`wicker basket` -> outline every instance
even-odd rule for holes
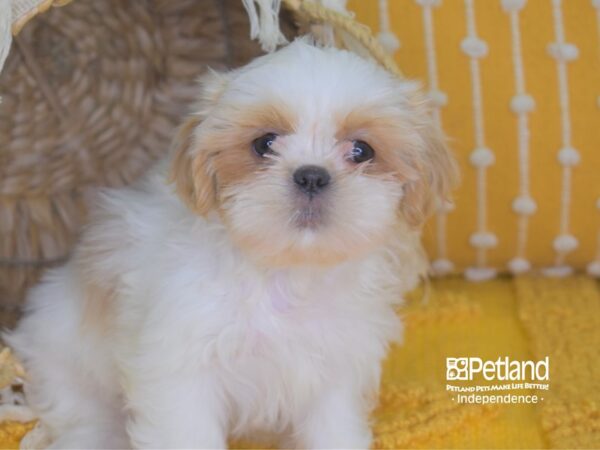
[[[42,270],[65,261],[84,221],[91,191],[100,186],[118,186],[132,182],[168,149],[172,133],[194,95],[194,80],[209,66],[216,68],[239,65],[261,52],[258,45],[250,41],[246,14],[240,0],[78,0],[37,16],[22,29],[16,38],[0,79],[0,194],[0,310],[7,312],[18,308],[26,288],[38,278]]]

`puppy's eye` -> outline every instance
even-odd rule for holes
[[[375,155],[375,151],[373,149],[370,145],[363,141],[358,140],[353,142],[353,147],[351,151],[350,156],[351,160],[356,163],[361,163],[373,159]]]
[[[272,146],[277,137],[276,133],[268,133],[256,139],[252,143],[252,148],[255,153],[259,156],[264,157],[268,153],[273,153]]]

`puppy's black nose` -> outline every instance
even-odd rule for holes
[[[327,170],[322,167],[313,165],[306,165],[300,167],[294,172],[293,177],[295,183],[301,191],[311,196],[318,194],[321,191],[329,184],[331,178]]]

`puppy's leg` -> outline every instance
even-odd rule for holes
[[[131,414],[127,428],[132,445],[136,448],[202,448],[221,449],[226,448],[227,431],[226,427],[227,417],[225,401],[218,378],[216,374],[199,372],[192,374],[173,373],[170,377],[154,378],[142,370],[137,377],[129,380],[128,403]]]
[[[41,371],[31,375],[26,388],[27,396],[33,407],[39,414],[43,424],[48,428],[52,442],[51,448],[77,448],[81,449],[92,448],[116,449],[129,447],[124,425],[125,418],[119,403],[119,399],[95,384],[74,369],[66,366],[47,364],[42,367],[38,366]]]
[[[17,328],[3,337],[24,363],[28,376],[25,386],[27,401],[48,431],[56,447],[67,448],[117,448],[127,445],[116,381],[111,381],[113,374],[105,349],[87,334],[82,333],[77,306],[82,295],[74,273],[69,265],[51,273],[44,282],[31,291],[28,299],[26,315]]]
[[[129,449],[130,445],[126,434],[113,426],[104,426],[101,424],[96,423],[88,425],[80,424],[75,427],[69,429],[52,442],[48,449],[66,450],[67,449],[102,449],[107,450],[111,449],[118,450]]]
[[[312,406],[304,417],[300,418],[295,426],[295,436],[299,448],[318,449],[338,449],[342,448],[349,449],[353,448],[368,449],[372,440],[372,435],[368,421],[368,409],[359,393],[340,387],[331,386],[329,390],[325,390],[322,396],[316,398]]]

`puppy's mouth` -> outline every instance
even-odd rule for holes
[[[293,212],[292,221],[297,228],[304,229],[316,229],[324,225],[325,219],[325,214],[323,202],[320,198],[310,198],[304,197],[296,200],[296,204]]]

